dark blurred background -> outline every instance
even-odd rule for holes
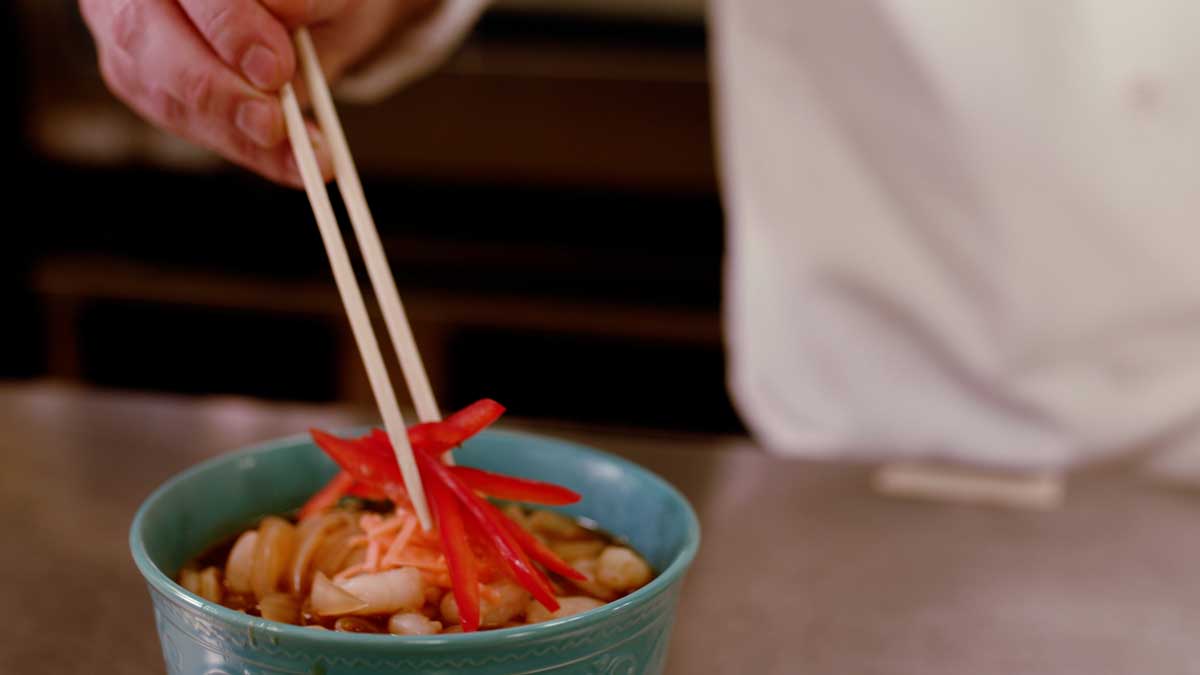
[[[709,88],[702,0],[618,2],[523,1],[496,4],[446,69],[374,107],[342,106],[342,117],[435,389],[446,408],[490,395],[523,417],[699,431],[740,430],[725,390],[719,303],[723,237],[710,128]],[[110,387],[321,401],[371,401],[307,201],[302,194],[268,184],[144,125],[106,92],[97,74],[92,43],[72,0],[18,0],[2,4],[5,60],[16,101],[3,107],[4,143],[13,158],[0,290],[5,310],[0,378],[54,377]]]

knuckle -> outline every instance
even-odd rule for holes
[[[206,114],[210,112],[213,104],[214,94],[213,73],[208,69],[191,69],[180,72],[179,90],[183,105],[201,114]]]
[[[208,39],[210,43],[219,48],[232,48],[239,35],[243,34],[241,28],[247,24],[248,18],[243,10],[243,6],[236,2],[226,1],[217,4],[211,13],[201,19],[200,24],[201,31]]]
[[[145,36],[145,18],[142,4],[137,0],[116,0],[111,22],[111,37],[113,46],[123,53],[132,55],[137,52],[141,43]]]
[[[172,132],[179,133],[187,129],[189,116],[187,107],[172,95],[164,90],[156,90],[147,95],[148,103],[152,116],[164,127]]]

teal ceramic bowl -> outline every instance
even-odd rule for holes
[[[596,450],[548,438],[513,433],[485,432],[455,453],[463,464],[565,484],[582,494],[582,501],[562,511],[591,518],[641,551],[660,574],[649,585],[621,599],[582,614],[525,627],[443,636],[405,637],[316,631],[262,620],[212,604],[184,590],[171,579],[188,559],[267,514],[285,512],[298,506],[335,473],[335,466],[305,437],[293,437],[256,446],[205,462],[169,480],[143,503],[132,524],[130,542],[134,560],[148,583],[167,670],[171,675],[255,675],[273,673],[320,675],[471,673],[478,675],[540,673],[603,675],[657,674],[663,670],[678,597],[686,572],[699,546],[699,525],[685,498],[659,477],[634,464]]]

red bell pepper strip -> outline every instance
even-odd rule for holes
[[[500,499],[548,505],[564,505],[578,502],[581,498],[579,494],[567,488],[550,483],[498,474],[466,466],[453,466],[450,470],[472,489]]]
[[[588,577],[572,567],[517,523],[503,514],[493,505],[488,504],[492,509],[519,544],[533,560],[541,564],[547,569],[566,578],[578,581],[586,581]]]
[[[497,564],[550,611],[559,609],[549,580],[533,560],[561,576],[582,580],[582,575],[477,494],[475,490],[501,498],[555,505],[574,503],[580,496],[560,486],[463,467],[447,467],[437,455],[458,445],[494,421],[505,409],[497,403],[486,398],[439,422],[416,425],[409,430],[409,438],[431,500],[464,630],[478,630],[480,618],[479,585],[481,571],[492,573]],[[381,495],[400,503],[408,500],[387,434],[378,429],[358,439],[345,439],[312,429],[313,440],[343,469],[343,474],[319,493],[320,503],[331,504],[347,492],[375,498]],[[478,558],[471,542],[477,543]]]
[[[372,487],[356,481],[349,473],[343,470],[338,473],[322,488],[309,499],[299,511],[298,519],[303,520],[335,506],[342,497],[351,496],[374,501],[383,500],[388,498],[384,492]]]
[[[312,516],[317,515],[334,506],[345,495],[355,482],[353,476],[342,470],[330,481],[307,501],[300,510],[298,518],[304,520]]]
[[[454,413],[445,419],[443,423],[458,430],[464,435],[462,441],[476,434],[497,420],[505,411],[505,407],[492,399],[481,399]]]
[[[460,623],[465,633],[478,630],[480,623],[480,606],[478,573],[473,553],[469,546],[462,514],[454,497],[444,485],[426,471],[425,486],[430,499],[430,505],[436,520],[443,549],[450,572],[453,593],[460,613]]]
[[[381,501],[389,498],[387,494],[378,489],[356,481],[347,491],[347,495],[373,501]]]
[[[345,439],[313,428],[310,432],[316,444],[360,484],[378,488],[382,493],[391,494],[404,483],[386,433],[377,428],[361,439]],[[483,399],[451,415],[443,421],[416,425],[409,430],[409,439],[415,450],[435,454],[443,452],[457,446],[496,420],[504,411],[503,406],[489,399]]]
[[[469,436],[462,433],[459,429],[450,426],[443,422],[429,422],[418,424],[408,428],[408,432],[410,443],[414,449],[433,454],[439,454],[462,443]]]
[[[487,503],[454,475],[447,466],[429,456],[417,455],[419,462],[425,466],[427,472],[436,476],[434,482],[439,481],[454,494],[469,516],[475,519],[500,554],[516,582],[528,591],[551,612],[559,608],[548,579],[531,562],[507,528],[496,517],[505,518],[498,513],[494,516]]]
[[[473,518],[464,518],[468,539],[475,554],[480,583],[486,585],[510,576],[508,566],[503,560],[487,535]]]
[[[389,495],[394,493],[397,488],[403,490],[403,479],[394,457],[374,443],[364,441],[373,437],[373,434],[363,439],[346,439],[312,428],[310,432],[315,443],[346,472],[358,482],[378,489]]]
[[[460,445],[492,423],[502,415],[506,409],[494,400],[482,399],[451,415],[441,422],[431,422],[414,425],[408,429],[410,443],[413,447],[435,454],[442,453]]]

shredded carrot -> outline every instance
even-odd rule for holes
[[[434,572],[445,572],[448,568],[444,561],[445,560],[431,561],[427,559],[413,558],[401,559],[393,561],[394,567],[412,567],[421,570],[426,570]]]
[[[372,572],[378,572],[381,547],[380,542],[376,539],[370,539],[368,543],[366,558],[364,565],[364,570]]]
[[[394,512],[385,516],[375,513],[364,513],[359,516],[358,524],[364,533],[346,539],[349,550],[365,545],[366,551],[361,563],[349,566],[334,575],[334,581],[343,581],[360,574],[380,572],[401,567],[413,567],[421,571],[431,585],[451,587],[446,559],[440,550],[440,541],[435,534],[421,531],[414,513],[405,505],[397,505]]]
[[[405,518],[402,527],[393,540],[385,553],[381,564],[387,566],[392,566],[396,564],[394,561],[399,559],[401,553],[409,543],[418,524],[415,518]]]
[[[412,535],[412,543],[438,549],[440,550],[441,546],[440,537],[435,529],[428,532],[417,528]]]
[[[373,524],[370,528],[366,523],[360,523],[368,537],[379,537],[393,532],[401,528],[407,522],[407,514],[400,514],[390,517],[380,523]]]
[[[357,564],[346,568],[338,573],[333,577],[333,581],[337,582],[344,581],[354,576],[363,571],[364,567],[364,564]]]

